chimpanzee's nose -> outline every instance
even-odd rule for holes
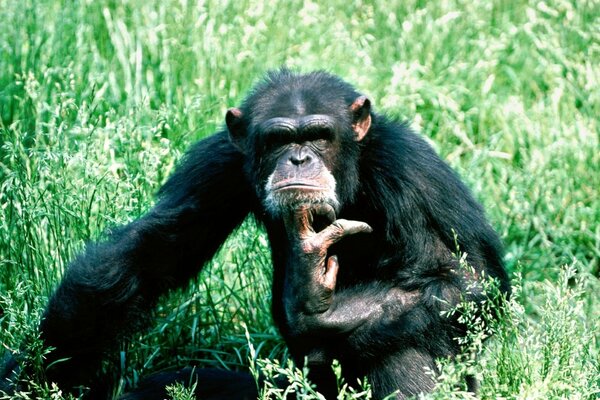
[[[312,157],[309,151],[304,147],[302,147],[297,150],[293,152],[291,154],[289,159],[292,164],[296,166],[300,166],[304,164],[308,164],[312,161]]]

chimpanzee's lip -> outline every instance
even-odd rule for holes
[[[283,180],[273,185],[272,190],[276,191],[281,190],[289,190],[293,189],[308,190],[312,190],[316,191],[321,190],[326,190],[321,186],[315,185],[314,183],[310,182],[291,180]]]

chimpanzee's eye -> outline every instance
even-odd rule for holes
[[[318,139],[311,142],[315,148],[319,151],[325,151],[329,143],[328,140],[324,139]]]
[[[265,150],[272,151],[277,149],[289,143],[289,135],[275,132],[271,132],[263,138],[262,144]]]

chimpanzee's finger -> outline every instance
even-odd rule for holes
[[[339,266],[338,259],[336,255],[331,255],[327,260],[326,265],[326,269],[322,278],[323,283],[325,287],[333,291],[335,288]]]
[[[303,236],[307,234],[312,232],[312,219],[313,219],[310,205],[300,205],[295,209],[285,214],[283,218],[286,230],[289,235],[296,236]]]
[[[368,233],[372,232],[372,228],[365,222],[342,219],[338,219],[318,234],[320,240],[329,245],[333,244],[340,240],[345,236],[360,233]]]
[[[326,219],[328,223],[334,222],[336,217],[334,208],[330,205],[325,203],[321,203],[317,204],[303,204],[299,206],[292,212],[285,216],[284,221],[288,233],[297,234],[301,236],[316,232],[313,225],[315,217],[322,217]]]
[[[313,216],[321,216],[327,219],[329,223],[333,223],[336,218],[336,214],[334,208],[330,204],[326,203],[319,203],[311,207],[311,211]]]

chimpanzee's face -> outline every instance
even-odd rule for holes
[[[303,204],[328,203],[335,211],[340,207],[336,189],[337,183],[334,174],[335,162],[338,158],[339,141],[338,134],[339,129],[333,117],[326,115],[313,114],[295,118],[279,117],[270,119],[257,126],[257,133],[254,137],[254,156],[258,163],[255,169],[258,173],[259,195],[266,210],[275,216],[286,210],[294,209]]]
[[[354,190],[357,179],[356,172],[358,161],[357,151],[349,151],[357,147],[356,143],[362,139],[370,127],[369,100],[360,95],[350,106],[343,106],[337,115],[278,110],[274,116],[267,115],[260,119],[256,114],[234,108],[228,111],[226,119],[232,141],[247,157],[250,173],[258,196],[267,212],[275,218],[304,204],[314,205],[327,204],[337,213],[340,207],[341,200],[349,197],[346,192]],[[254,114],[252,118],[247,119],[245,114]],[[275,103],[270,109],[277,109]]]

